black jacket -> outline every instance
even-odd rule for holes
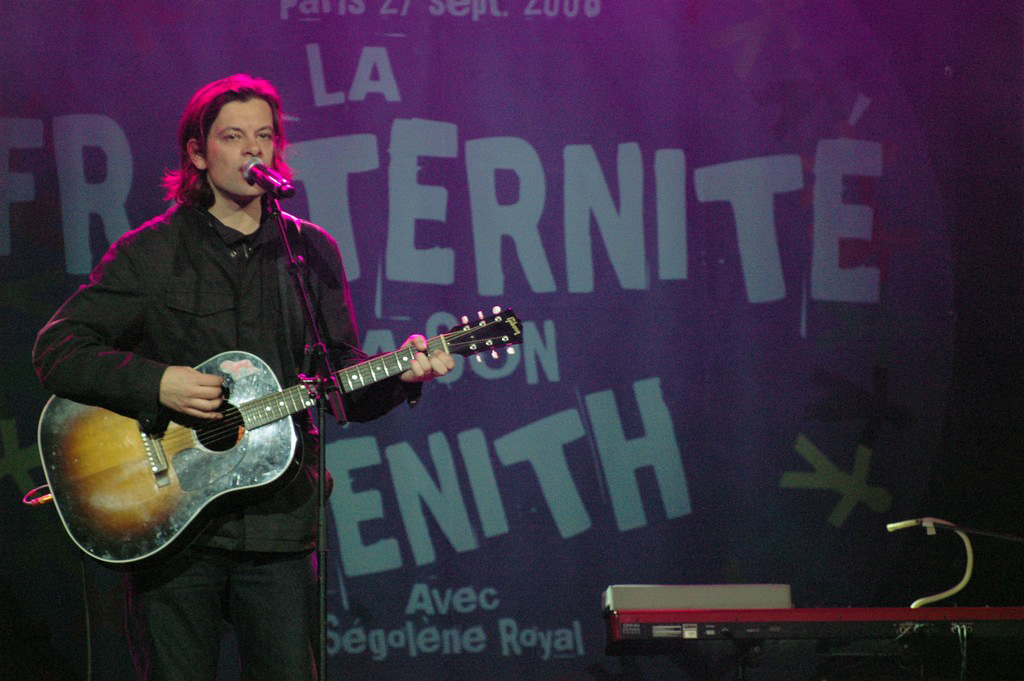
[[[283,387],[293,385],[303,364],[307,332],[284,264],[275,221],[266,217],[255,235],[246,236],[221,224],[205,210],[180,205],[115,241],[85,283],[39,332],[32,360],[43,386],[62,397],[103,407],[139,420],[148,429],[167,417],[158,401],[160,378],[168,365],[197,366],[220,351],[243,350],[259,356],[272,367]],[[227,496],[228,505],[221,505],[199,542],[225,549],[261,551],[301,551],[314,545],[316,517],[313,441],[304,431],[305,451],[296,456],[297,470],[286,486]],[[335,240],[318,226],[286,216],[291,245],[305,261],[305,278],[335,370],[366,358],[358,348],[358,336],[345,274]],[[367,421],[418,395],[418,387],[390,379],[345,396],[346,416],[351,421]]]

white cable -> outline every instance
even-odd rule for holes
[[[889,532],[895,531],[915,526],[922,524],[922,519],[913,519],[887,524],[886,527]]]
[[[948,590],[929,596],[917,599],[911,604],[910,608],[914,609],[949,597],[961,591],[967,584],[972,576],[974,559],[972,545],[966,533],[961,530],[954,524],[944,520],[936,518],[927,517],[925,518],[913,519],[887,524],[886,529],[891,532],[920,525],[924,527],[929,535],[934,535],[936,525],[955,531],[963,541],[966,551],[967,561],[964,575],[958,584]]]

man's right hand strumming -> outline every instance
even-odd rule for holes
[[[217,419],[223,416],[218,410],[223,401],[222,377],[203,373],[186,366],[168,366],[162,376],[159,389],[159,400],[162,405],[176,411],[196,418],[207,419]]]

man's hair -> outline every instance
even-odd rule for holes
[[[245,74],[236,74],[213,82],[201,88],[193,95],[184,112],[179,127],[179,143],[180,161],[178,170],[168,170],[163,177],[162,183],[166,190],[165,199],[182,204],[208,208],[214,204],[214,195],[207,179],[207,172],[196,168],[189,156],[188,144],[191,139],[197,140],[201,151],[205,154],[207,146],[207,138],[213,123],[225,104],[234,101],[248,101],[256,97],[266,101],[272,113],[275,148],[272,168],[287,178],[292,179],[292,172],[285,160],[287,143],[282,124],[282,102],[276,88],[268,81]]]

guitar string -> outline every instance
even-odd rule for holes
[[[193,430],[200,430],[205,437],[217,440],[244,427],[244,416],[243,411],[250,413],[265,410],[266,406],[274,404],[284,400],[289,397],[294,399],[295,394],[285,395],[285,393],[295,393],[300,386],[293,386],[278,393],[257,398],[242,405],[237,406],[225,413],[225,417],[206,427],[198,426],[194,429],[186,428],[173,432],[163,438],[164,444],[175,448],[186,445],[191,443]],[[375,362],[382,364],[387,356],[383,356],[349,368],[337,373],[361,373],[360,367]],[[273,420],[278,420],[290,414],[286,413]],[[435,343],[435,349],[438,339],[432,339]],[[429,342],[428,351],[432,350]]]
[[[291,393],[302,385],[296,385],[273,394],[258,398],[225,412],[226,416],[207,428],[201,428],[204,434],[216,440],[244,427],[244,417],[243,410],[250,412],[285,400],[285,393]],[[443,347],[442,338],[447,337],[449,348],[459,345],[468,345],[468,343],[457,343],[458,339],[467,334],[470,334],[497,322],[493,320],[484,325],[450,332],[429,340],[427,352]],[[196,429],[184,428],[164,437],[161,442],[172,447],[187,444],[192,441],[192,432]],[[391,353],[339,371],[337,374],[353,373],[362,374],[361,368],[376,362],[386,368],[384,360],[388,357],[398,355],[401,351]],[[297,411],[279,415],[275,420],[279,420]],[[288,395],[293,399],[296,395]]]
[[[266,395],[237,406],[225,413],[225,417],[219,420],[214,424],[203,424],[194,429],[186,428],[166,436],[162,441],[167,445],[174,447],[191,443],[193,430],[200,430],[202,435],[215,440],[237,431],[245,425],[245,415],[243,411],[250,414],[265,412],[268,406],[278,405],[283,401],[295,400],[301,392],[302,386],[296,385],[270,395]],[[342,370],[339,374],[353,371],[359,373],[357,367],[363,364]],[[280,420],[294,411],[281,414],[274,420]],[[383,357],[370,360],[364,364],[384,359]]]

